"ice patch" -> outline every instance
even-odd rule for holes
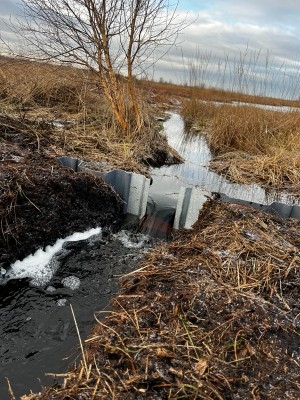
[[[61,250],[65,242],[71,242],[83,240],[90,238],[92,236],[101,234],[101,228],[99,227],[82,232],[77,232],[63,239],[58,239],[53,246],[47,246],[45,250],[39,249],[33,254],[21,261],[19,260],[12,264],[10,268],[5,275],[4,283],[12,279],[31,278],[31,283],[35,286],[44,286],[51,280],[58,267],[58,261],[54,258],[55,254]]]
[[[63,278],[61,282],[62,282],[63,286],[72,289],[70,290],[75,290],[79,288],[80,284],[80,279],[78,277],[74,276],[69,276],[64,278]]]

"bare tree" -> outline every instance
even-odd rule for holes
[[[156,60],[169,50],[175,43],[184,23],[177,18],[177,0],[171,5],[168,0],[21,0],[24,12],[24,17],[19,19],[15,29],[26,41],[26,51],[29,56],[38,59],[55,60],[64,63],[70,63],[89,69],[97,76],[99,83],[108,99],[120,129],[124,132],[140,131],[143,125],[143,120],[135,85],[135,76],[149,66],[150,58]],[[124,89],[131,106],[130,114],[124,100]]]

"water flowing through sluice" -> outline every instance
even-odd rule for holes
[[[124,195],[131,187],[133,194],[131,200],[124,207],[124,212],[134,213],[143,217],[138,232],[122,231],[115,235],[105,233],[100,228],[59,241],[53,246],[40,251],[22,263],[18,262],[8,271],[0,270],[0,295],[1,309],[0,332],[1,337],[0,374],[0,400],[10,400],[7,388],[6,376],[8,378],[16,398],[31,391],[39,391],[42,386],[53,384],[54,379],[52,374],[64,373],[79,354],[77,332],[70,308],[73,307],[82,339],[86,337],[94,322],[94,313],[105,309],[116,290],[119,277],[137,268],[140,259],[151,245],[150,235],[164,240],[170,236],[174,225],[179,227],[187,223],[189,210],[186,204],[192,197],[194,188],[201,190],[204,196],[210,196],[212,192],[219,193],[225,201],[250,202],[256,207],[267,210],[274,201],[285,203],[289,210],[293,206],[293,199],[276,194],[272,196],[256,185],[246,186],[233,184],[208,169],[211,154],[204,137],[192,135],[185,132],[183,122],[179,115],[173,113],[164,124],[170,145],[184,157],[185,163],[151,170],[152,184],[140,176],[122,175],[122,179],[117,182],[120,172],[110,174],[107,180],[114,184]],[[70,166],[76,170],[80,167],[78,160],[73,159]],[[199,211],[196,206],[191,220]],[[106,312],[100,312],[99,319],[104,316]],[[132,223],[128,219],[128,227]]]

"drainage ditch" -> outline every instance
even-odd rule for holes
[[[173,224],[180,228],[192,224],[205,198],[217,193],[225,201],[241,202],[266,211],[278,213],[285,217],[292,216],[299,218],[299,208],[294,199],[276,194],[270,195],[256,185],[246,186],[232,184],[208,169],[208,165],[211,155],[204,138],[185,134],[182,120],[178,114],[170,114],[170,118],[164,123],[169,142],[186,160],[184,164],[151,170],[153,185],[147,178],[119,171],[106,174],[106,178],[127,201],[124,204],[123,212],[133,215],[133,222],[127,219],[126,226],[134,226],[136,221],[144,215],[140,228],[140,234],[122,230],[116,235],[104,231],[100,228],[86,233],[84,237],[69,239],[57,245],[56,250],[50,248],[37,254],[35,258],[26,261],[30,264],[18,264],[10,271],[2,271],[2,284],[0,293],[1,309],[1,321],[0,396],[2,400],[10,399],[7,389],[7,377],[17,398],[30,391],[39,391],[41,386],[50,385],[56,382],[55,374],[62,374],[78,357],[78,338],[74,321],[70,309],[72,304],[81,336],[85,338],[94,322],[94,312],[99,319],[105,315],[105,311],[97,314],[98,310],[108,310],[109,301],[117,290],[117,282],[119,277],[137,268],[140,259],[151,245],[150,235],[165,239],[171,236]],[[76,170],[80,169],[80,160],[64,158],[62,162]],[[41,261],[45,267],[36,268]],[[85,171],[90,168],[84,164]],[[199,202],[199,192],[202,196]],[[192,208],[192,215],[188,214]]]

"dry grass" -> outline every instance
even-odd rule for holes
[[[80,98],[84,86],[82,82],[86,81],[85,72],[69,67],[54,66],[49,64],[35,63],[19,59],[0,58],[1,106],[2,111],[9,110],[19,111],[21,113],[27,112],[34,108],[60,106],[54,110],[57,112],[61,111],[76,112],[80,109]]]
[[[96,326],[86,343],[85,356],[88,367],[81,365],[66,375],[61,387],[45,388],[42,394],[32,395],[24,399],[185,399],[260,399],[297,400],[300,394],[299,373],[299,283],[299,250],[300,242],[298,221],[281,221],[244,206],[212,202],[207,204],[193,230],[180,233],[169,246],[162,245],[149,254],[139,270],[124,277],[119,295],[114,300],[114,310],[103,320],[99,312]]]
[[[300,113],[294,110],[282,112],[250,106],[240,105],[235,106],[229,105],[218,105],[193,99],[191,102],[187,102],[183,110],[184,118],[191,122],[199,129],[206,134],[210,145],[215,155],[211,167],[228,176],[231,180],[241,183],[258,183],[265,187],[277,189],[285,189],[295,194],[299,194],[300,186]]]
[[[101,161],[107,164],[107,168],[121,168],[146,173],[148,164],[163,163],[167,152],[173,153],[165,140],[159,132],[159,128],[151,116],[154,112],[145,104],[143,108],[143,118],[145,125],[142,134],[125,136],[119,132],[112,112],[95,78],[89,72],[69,67],[64,67],[47,64],[40,64],[17,59],[0,58],[0,112],[6,119],[2,117],[1,131],[10,130],[17,127],[27,136],[32,136],[42,143],[42,138],[48,141],[47,151],[56,156],[65,155],[77,156],[86,160]],[[51,123],[57,120],[70,122],[62,128],[56,129]],[[173,152],[174,158],[178,156]]]

